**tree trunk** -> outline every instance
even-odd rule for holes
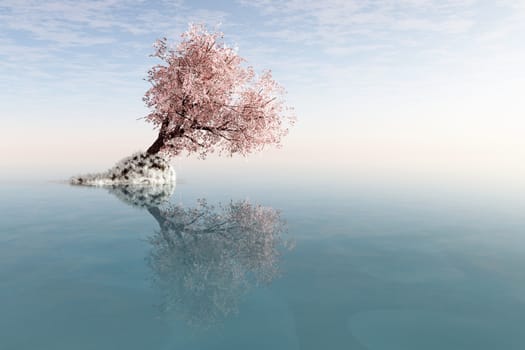
[[[153,144],[147,149],[146,153],[149,155],[154,155],[156,154],[162,149],[165,144],[164,139],[164,135],[161,133],[160,132],[157,138]]]
[[[176,137],[183,136],[185,131],[180,126],[176,126],[171,132],[167,132],[167,128],[170,123],[166,121],[162,126],[157,138],[151,146],[147,149],[146,153],[149,155],[154,155],[160,152],[166,144],[166,142]]]

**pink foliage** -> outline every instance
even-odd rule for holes
[[[292,109],[286,106],[283,99],[284,89],[274,81],[269,70],[257,76],[252,67],[242,65],[246,61],[237,54],[235,50],[223,44],[223,33],[208,33],[203,25],[191,25],[189,30],[181,35],[182,41],[174,48],[169,48],[166,38],[156,41],[154,56],[162,60],[163,64],[156,65],[148,72],[148,80],[153,86],[145,93],[144,102],[152,110],[146,119],[159,128],[159,139],[148,149],[148,153],[164,152],[170,155],[177,155],[184,151],[188,153],[198,153],[204,159],[208,153],[215,151],[230,154],[239,153],[243,155],[260,150],[267,144],[280,145],[281,138],[288,133],[287,126],[293,124],[294,118]]]

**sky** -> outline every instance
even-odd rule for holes
[[[144,79],[149,68],[158,63],[151,55],[153,41],[163,36],[175,42],[190,23],[205,23],[209,29],[223,31],[227,44],[238,47],[239,52],[256,70],[271,69],[275,79],[285,87],[289,104],[295,108],[298,120],[280,149],[269,149],[246,158],[221,159],[212,157],[204,161],[185,156],[174,159],[178,174],[216,171],[233,172],[244,171],[248,174],[284,172],[293,177],[303,173],[342,178],[354,176],[412,181],[449,179],[463,183],[525,183],[525,100],[522,95],[525,90],[525,1],[427,0],[303,0],[172,1],[112,0],[84,1],[0,0],[0,145],[1,179],[37,176],[58,179],[88,171],[102,171],[129,154],[147,148],[155,138],[155,130],[142,119],[149,112],[141,99],[149,85]]]

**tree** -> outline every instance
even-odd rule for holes
[[[170,155],[177,155],[184,151],[188,153],[198,153],[202,159],[212,152],[245,155],[253,151],[258,151],[268,144],[279,145],[282,137],[288,133],[287,126],[293,124],[294,119],[292,109],[286,106],[283,99],[284,89],[272,79],[271,71],[266,71],[257,77],[252,67],[242,65],[246,62],[234,49],[223,44],[223,33],[209,33],[203,25],[191,25],[188,31],[181,35],[182,41],[174,48],[170,48],[166,38],[156,41],[154,56],[162,60],[163,64],[156,65],[148,73],[148,80],[153,86],[145,93],[144,100],[151,111],[146,120],[154,124],[159,131],[157,139],[147,150],[147,154],[154,155],[160,152]]]

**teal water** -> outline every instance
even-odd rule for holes
[[[154,202],[156,194],[71,186],[57,183],[2,184],[0,190],[0,349],[323,349],[525,349],[525,216],[522,197],[406,188],[389,190],[357,186],[274,186],[270,183],[231,182],[191,182],[178,184],[167,205]]]

